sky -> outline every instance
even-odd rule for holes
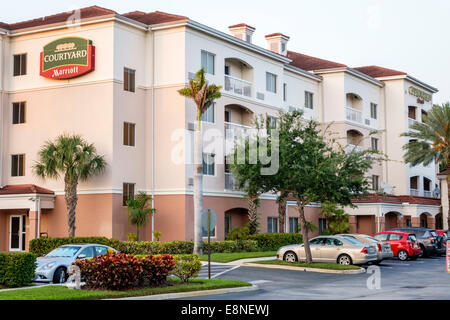
[[[264,35],[276,32],[281,32],[289,36],[288,50],[296,51],[309,55],[345,64],[350,67],[376,65],[403,71],[440,90],[433,98],[435,104],[450,101],[450,10],[450,0],[377,0],[285,0],[281,1],[267,0],[233,0],[219,1],[197,0],[97,0],[17,0],[11,1],[1,0],[0,21],[7,23],[22,21],[93,5],[104,7],[122,13],[138,10],[148,12],[157,10],[187,16],[191,19],[224,32],[228,32],[228,26],[239,23],[246,23],[256,28],[252,41],[256,44],[267,48]]]

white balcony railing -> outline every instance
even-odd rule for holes
[[[233,123],[225,122],[225,137],[228,141],[228,139],[232,139],[236,141],[240,138],[245,136],[246,134],[247,136],[247,130],[252,128],[251,127]]]
[[[225,190],[236,191],[238,191],[239,190],[237,186],[237,182],[236,180],[231,173],[225,172]]]
[[[248,97],[252,97],[252,83],[241,79],[235,78],[231,76],[227,75],[225,75],[225,88],[224,86],[225,91],[234,93],[235,94],[244,96]]]
[[[415,196],[419,196],[419,190],[411,188],[410,189],[410,195]]]
[[[415,119],[409,118],[408,119],[408,127],[411,128],[411,126],[417,122]]]
[[[358,146],[351,144],[347,144],[346,149],[346,153],[356,152],[360,152],[364,149],[360,146]]]
[[[345,107],[346,111],[346,119],[353,122],[362,123],[362,112],[358,110],[354,109],[350,107]]]
[[[432,196],[432,192],[430,191],[424,190],[424,197],[428,197],[431,198]]]

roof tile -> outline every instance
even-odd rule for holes
[[[293,61],[289,64],[299,68],[308,71],[336,68],[347,67],[346,65],[339,63],[310,56],[288,50],[287,57]]]
[[[25,194],[50,194],[54,195],[54,192],[48,189],[43,188],[32,184],[26,184],[24,185],[7,185],[2,188],[0,188],[0,195]]]
[[[407,73],[400,71],[395,70],[381,67],[377,66],[367,66],[363,67],[357,67],[352,69],[354,69],[365,74],[370,76],[374,78],[401,75],[407,75]]]

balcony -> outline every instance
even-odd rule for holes
[[[346,119],[350,121],[358,123],[362,123],[362,112],[358,110],[354,109],[350,107],[345,107],[346,111]]]
[[[225,137],[227,140],[232,139],[236,142],[239,138],[244,137],[247,135],[247,130],[252,128],[251,127],[239,124],[225,122]]]
[[[413,196],[419,196],[419,190],[411,188],[410,189],[410,195]]]
[[[346,149],[346,153],[356,152],[360,152],[364,150],[363,149],[362,147],[351,144],[347,144]]]
[[[432,192],[430,191],[424,190],[424,197],[428,197],[431,198],[432,196]]]
[[[418,122],[414,119],[410,118],[408,118],[408,128],[411,128],[412,125]]]
[[[231,93],[247,97],[252,97],[252,88],[253,84],[250,82],[227,75],[225,75],[225,83],[224,90]]]
[[[237,186],[237,182],[236,180],[231,173],[227,172],[225,172],[225,190],[234,191],[239,191],[239,189]]]

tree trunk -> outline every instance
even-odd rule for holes
[[[447,173],[446,179],[447,183],[449,207],[447,214],[447,226],[442,226],[448,228],[449,228],[450,222],[450,175],[448,174]],[[448,165],[447,168],[447,170],[450,170],[450,165]],[[443,219],[444,221],[444,216],[442,213]],[[442,197],[442,192],[441,194],[441,199]]]
[[[139,241],[139,230],[140,232],[139,226],[137,226],[136,241]]]
[[[194,145],[194,212],[194,254],[202,255],[203,253],[202,231],[201,226],[201,216],[203,205],[202,189],[203,175],[202,161],[203,153],[203,149],[201,131],[201,114],[198,109],[197,116],[197,127],[195,132]]]
[[[77,199],[78,201],[77,194],[77,180],[70,182],[67,173],[65,176],[65,198],[68,217],[68,229],[69,237],[75,237],[75,232],[76,228],[75,224],[76,220],[76,213]]]
[[[306,261],[307,265],[312,263],[312,257],[310,248],[309,243],[309,239],[308,235],[307,224],[304,211],[304,207],[305,203],[297,196],[297,204],[299,215],[299,220],[301,228],[305,253]]]
[[[286,193],[282,191],[279,196],[277,200],[278,206],[278,213],[279,227],[279,231],[280,233],[289,232],[289,230],[285,230],[286,207],[287,203],[287,193]]]
[[[248,209],[249,229],[249,233],[251,234],[255,234],[257,233],[258,225],[258,213],[257,215],[258,204],[259,200],[257,195],[253,195],[248,197],[248,203],[249,209]]]

